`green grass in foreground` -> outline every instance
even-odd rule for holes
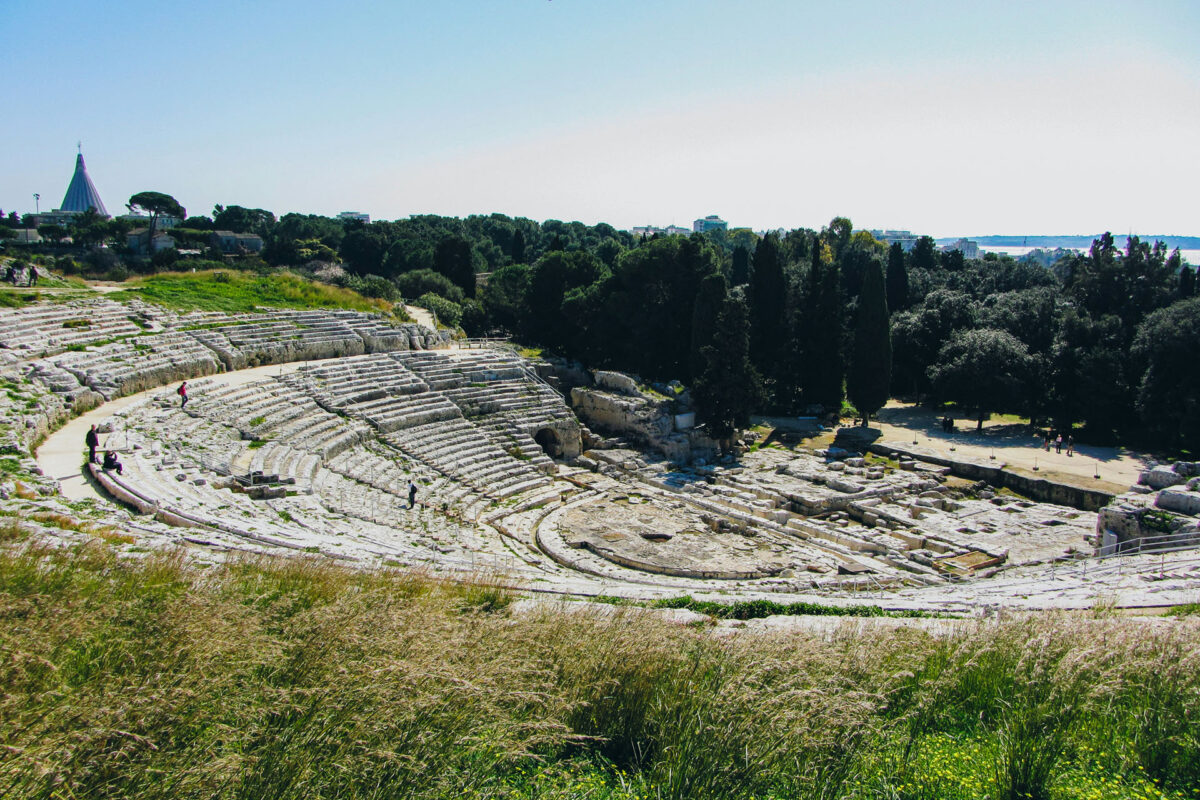
[[[228,313],[249,313],[259,306],[307,309],[314,308],[343,308],[362,311],[386,312],[391,310],[391,304],[381,300],[365,298],[353,291],[308,280],[287,271],[263,274],[225,270],[165,273],[133,279],[127,282],[129,289],[109,296],[117,301],[130,294],[159,305],[184,310],[221,311]]]
[[[798,634],[719,636],[671,624],[640,607],[593,615],[547,609],[513,618],[506,590],[485,581],[452,585],[412,571],[355,571],[317,558],[248,558],[201,569],[170,553],[125,560],[103,541],[72,549],[38,547],[13,518],[0,532],[0,795],[6,798],[589,798],[593,799],[694,798],[1039,798],[1088,800],[1200,797],[1200,620],[1185,617],[1160,627],[1125,618],[1054,615],[960,625],[958,634],[938,639],[916,631],[848,628],[830,638]]]

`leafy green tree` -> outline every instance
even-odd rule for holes
[[[414,270],[434,268],[433,245],[418,236],[406,233],[392,240],[388,246],[383,258],[382,267],[382,275],[393,277]]]
[[[457,327],[462,319],[463,311],[462,306],[436,294],[428,293],[417,298],[414,304],[433,312],[438,323],[451,327]]]
[[[736,430],[748,426],[750,414],[761,399],[761,390],[758,376],[749,358],[749,307],[741,291],[734,291],[727,296],[717,317],[715,334],[712,343],[700,349],[705,365],[702,373],[693,386],[692,394],[698,413],[713,438],[726,443]]]
[[[938,265],[936,242],[930,236],[922,236],[917,239],[910,253],[912,270],[933,271]]]
[[[992,412],[1014,410],[1020,406],[1025,396],[1024,391],[1033,365],[1025,345],[1008,333],[990,329],[977,329],[963,332],[946,343],[939,353],[937,361],[928,371],[938,397],[976,410],[978,431]]]
[[[38,231],[39,235],[53,244],[57,244],[67,236],[67,229],[61,225],[53,224],[40,225]]]
[[[1148,315],[1139,328],[1133,341],[1132,354],[1135,368],[1141,375],[1136,404],[1142,423],[1155,442],[1174,450],[1185,450],[1193,454],[1200,453],[1200,370],[1196,370],[1197,355],[1200,351],[1200,298],[1192,297],[1155,311]]]
[[[889,246],[886,279],[887,301],[888,307],[893,314],[908,307],[909,282],[903,246],[897,241]]]
[[[115,229],[114,225],[103,217],[94,208],[90,208],[80,214],[72,221],[71,230],[72,238],[75,244],[86,247],[90,247],[100,244],[110,237]]]
[[[480,299],[482,307],[491,324],[511,333],[518,332],[529,315],[529,310],[526,300],[530,279],[531,268],[523,264],[513,264],[499,269],[492,273],[486,284],[482,287]]]
[[[882,268],[877,262],[865,274],[858,305],[853,348],[853,357],[847,377],[847,389],[850,400],[863,415],[863,426],[867,424],[868,418],[886,404],[891,382],[892,353],[886,293]]]
[[[417,298],[430,293],[438,295],[460,305],[465,298],[461,288],[453,283],[442,274],[429,269],[409,271],[401,275],[395,279],[395,286],[404,298]]]
[[[186,211],[174,197],[163,193],[151,191],[143,191],[130,197],[128,207],[132,211],[142,210],[150,215],[147,243],[152,243],[156,232],[158,219],[162,216],[168,216],[183,220],[186,216]]]
[[[219,230],[226,230],[237,233],[252,233],[265,238],[270,233],[276,222],[275,214],[263,209],[241,207],[237,205],[225,206],[219,204],[214,207],[213,218],[213,228]]]
[[[1127,427],[1127,421],[1133,414],[1131,393],[1126,375],[1127,352],[1120,320],[1112,315],[1095,321],[1080,309],[1068,308],[1058,323],[1055,339],[1049,357],[1049,369],[1051,373],[1049,408],[1057,427],[1067,429],[1086,419],[1089,439],[1098,442],[1113,441],[1118,430]]]
[[[450,236],[439,240],[434,251],[434,269],[451,280],[456,285],[461,288],[465,297],[474,297],[476,286],[476,273],[471,242],[462,236]]]
[[[377,223],[366,225],[360,224],[348,229],[339,248],[339,253],[351,271],[361,274],[380,274],[384,271],[383,262],[389,243],[388,233],[385,227]]]
[[[556,250],[548,253],[534,264],[530,276],[526,299],[530,313],[525,320],[528,332],[537,341],[554,348],[565,348],[573,340],[575,320],[564,312],[563,304],[567,294],[573,290],[588,287],[609,272],[600,261],[589,253]]]

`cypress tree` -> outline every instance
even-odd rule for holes
[[[735,286],[744,285],[750,283],[750,254],[748,249],[741,245],[737,245],[733,251],[730,278],[730,285]]]
[[[781,353],[786,334],[786,284],[777,234],[769,233],[758,244],[753,257],[753,269],[749,285],[749,293],[751,328],[751,360],[761,374],[770,381],[776,377],[781,369]]]
[[[844,348],[844,307],[837,264],[826,261],[824,243],[819,239],[814,242],[812,265],[809,274],[800,323],[805,366],[802,382],[805,403],[818,404],[830,409],[839,409],[843,398],[844,366],[843,356]]]
[[[888,252],[888,260],[886,278],[886,284],[887,306],[890,312],[897,312],[906,309],[908,304],[909,283],[904,251],[900,243],[896,242],[891,245]]]
[[[876,262],[867,268],[859,298],[853,348],[853,360],[847,378],[847,388],[850,399],[863,416],[863,425],[867,424],[867,419],[886,404],[890,382],[892,357],[888,308],[881,265]]]
[[[706,366],[695,383],[692,394],[698,412],[712,437],[719,440],[728,440],[737,429],[748,425],[750,414],[761,397],[760,380],[749,358],[750,323],[748,306],[741,291],[735,291],[728,294],[717,317],[716,331],[711,344],[701,349]]]
[[[1196,293],[1196,273],[1189,265],[1183,265],[1179,271],[1178,284],[1178,294],[1181,299],[1188,299]]]
[[[514,264],[524,264],[526,259],[525,254],[526,243],[523,232],[518,228],[513,235],[510,255]]]
[[[696,295],[693,310],[691,340],[690,377],[693,381],[702,374],[705,366],[702,350],[713,343],[714,336],[718,333],[717,319],[728,293],[728,288],[724,276],[718,273],[706,276],[701,282]]]

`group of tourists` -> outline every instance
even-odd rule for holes
[[[93,424],[85,437],[85,443],[88,449],[88,464],[96,464],[96,450],[99,445],[99,438],[97,426]],[[105,471],[115,470],[118,475],[122,474],[122,466],[113,450],[109,449],[104,452],[102,467]],[[183,380],[175,392],[180,398],[180,409],[185,408],[189,400],[187,382]],[[412,509],[415,505],[418,489],[414,481],[410,480],[408,484],[408,508]]]
[[[96,464],[96,451],[99,444],[99,437],[97,426],[93,424],[84,438],[88,449],[88,464]],[[116,471],[118,475],[123,474],[123,466],[119,460],[115,451],[111,449],[105,449],[101,466],[104,471]]]
[[[36,264],[32,264],[27,268],[16,266],[10,263],[5,270],[4,279],[15,287],[21,285],[23,281],[25,286],[33,287],[37,285],[38,280],[41,276],[38,268]]]
[[[1065,438],[1061,432],[1057,432],[1051,429],[1044,432],[1043,437],[1043,448],[1046,452],[1050,451],[1051,446],[1055,447],[1055,452],[1061,454],[1065,445],[1068,456],[1073,456],[1074,444],[1073,436],[1069,432]]]

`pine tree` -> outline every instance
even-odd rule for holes
[[[698,412],[712,437],[721,441],[728,440],[736,430],[749,425],[749,416],[761,398],[761,384],[757,373],[750,361],[749,353],[750,325],[748,306],[741,291],[730,292],[722,304],[712,342],[701,350],[705,363],[704,371],[695,383],[692,394]]]
[[[866,269],[859,299],[853,349],[853,360],[847,378],[847,389],[851,401],[863,416],[863,424],[867,425],[867,419],[886,404],[890,382],[892,358],[888,309],[881,266],[877,262]]]
[[[888,260],[886,278],[887,307],[891,313],[904,310],[908,305],[909,283],[904,251],[900,243],[896,242],[891,245],[888,252]]]

